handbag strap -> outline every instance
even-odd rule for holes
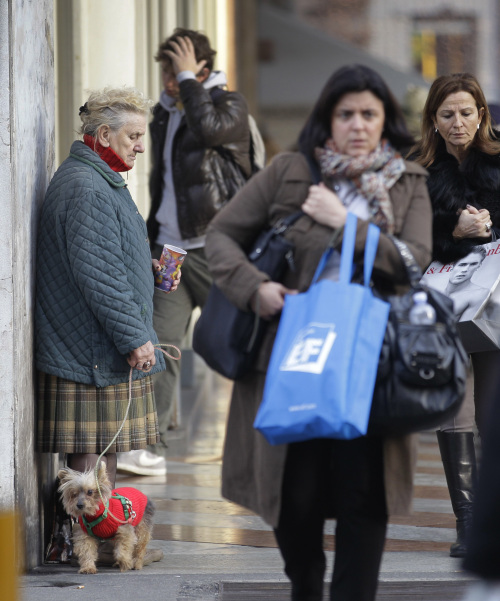
[[[255,245],[249,253],[248,258],[251,262],[255,262],[262,254],[266,249],[269,242],[273,237],[284,234],[288,228],[292,225],[300,218],[306,214],[301,210],[278,220],[270,229],[266,231],[260,236],[258,238]]]
[[[393,242],[399,253],[405,267],[410,285],[414,288],[418,286],[422,275],[422,271],[421,269],[407,245],[399,239],[389,234],[388,238]]]
[[[306,214],[301,210],[298,211],[287,216],[279,220],[272,228],[275,234],[281,234],[283,233],[300,218]]]
[[[343,234],[339,281],[347,285],[352,280],[354,251],[357,228],[357,216],[353,213],[348,212]],[[374,263],[378,246],[380,231],[378,227],[370,222],[365,244],[364,257],[364,285],[369,287]],[[312,284],[316,283],[334,249],[330,246],[323,254],[320,260],[313,278]]]

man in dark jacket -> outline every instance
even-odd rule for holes
[[[223,72],[213,70],[213,61],[216,51],[211,48],[208,38],[199,32],[179,28],[159,46],[155,59],[160,63],[164,89],[154,110],[154,117],[150,127],[152,143],[153,167],[150,179],[151,209],[147,224],[154,259],[159,257],[165,243],[186,249],[187,255],[182,266],[182,283],[174,296],[155,289],[154,308],[154,327],[160,340],[180,346],[188,328],[193,309],[204,305],[211,282],[204,251],[205,231],[210,220],[244,183],[251,174],[250,141],[247,103],[239,93],[225,90],[227,79]],[[179,371],[178,362],[168,361],[167,371],[154,381],[161,438],[162,442],[149,450],[164,455],[167,429],[175,427],[175,403]]]

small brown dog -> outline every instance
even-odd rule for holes
[[[79,573],[93,574],[97,572],[96,565],[99,541],[115,537],[114,558],[121,571],[142,569],[147,545],[151,538],[153,525],[154,504],[148,497],[136,489],[127,487],[112,490],[107,474],[105,463],[100,463],[98,479],[102,500],[97,487],[94,469],[83,473],[68,469],[59,470],[58,476],[60,483],[59,490],[65,511],[78,520],[80,526],[75,526],[73,530],[74,551],[78,559],[80,567]]]

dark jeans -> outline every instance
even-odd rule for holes
[[[326,563],[323,548],[323,530],[326,517],[335,515],[337,519],[335,561],[329,599],[336,601],[374,601],[386,533],[387,519],[383,474],[382,440],[375,437],[364,437],[350,441],[330,440],[314,440],[289,445],[284,477],[282,503],[279,523],[274,532],[285,563],[285,571],[292,584],[292,601],[318,601],[322,600],[323,582]]]
[[[180,348],[189,326],[193,310],[197,307],[202,307],[205,302],[211,281],[203,248],[188,250],[181,270],[182,274],[181,281],[178,289],[172,293],[168,293],[155,289],[154,294],[154,302],[153,325],[160,343],[170,343]],[[150,451],[160,455],[165,455],[167,447],[167,432],[173,421],[178,382],[180,375],[180,361],[176,361],[166,358],[166,369],[153,376],[156,404],[161,442],[149,447]],[[163,247],[156,244],[153,250],[153,257],[158,259],[161,255]],[[167,347],[165,351],[172,352]]]

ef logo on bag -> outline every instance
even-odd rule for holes
[[[304,329],[300,330],[293,342],[291,350],[287,354],[279,369],[282,371],[294,371],[321,374],[323,370],[328,356],[331,350],[337,336],[334,324],[309,323]]]

